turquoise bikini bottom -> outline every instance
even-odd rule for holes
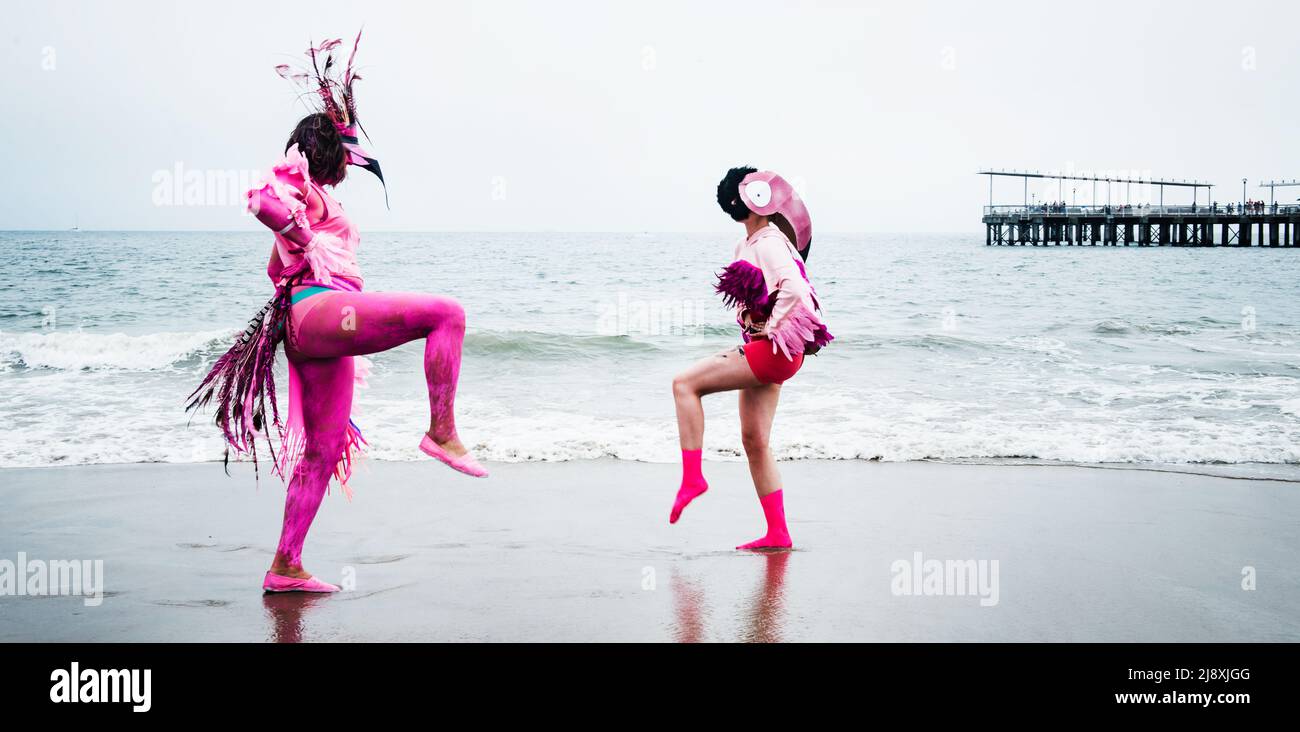
[[[310,286],[296,292],[291,295],[291,305],[296,304],[312,296],[326,292],[331,292],[335,291],[330,288],[319,286]]]

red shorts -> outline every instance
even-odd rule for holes
[[[801,353],[795,355],[792,362],[779,349],[773,354],[773,344],[765,338],[758,338],[740,347],[752,372],[759,381],[766,384],[780,384],[795,375],[802,365],[805,356]]]

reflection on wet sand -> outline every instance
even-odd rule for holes
[[[783,624],[785,619],[784,606],[784,583],[786,570],[791,553],[785,550],[766,554],[766,563],[762,582],[755,592],[746,620],[746,625],[741,638],[746,642],[773,643],[782,641]]]
[[[761,643],[778,642],[783,641],[784,607],[784,585],[786,572],[791,551],[763,552],[764,566],[761,581],[747,607],[741,609],[739,616],[742,622],[740,641]],[[672,580],[675,620],[672,630],[674,640],[683,643],[694,643],[706,640],[709,609],[703,587],[696,581],[683,576],[675,569]]]
[[[672,582],[675,616],[676,621],[673,630],[674,641],[681,643],[697,643],[704,640],[705,620],[708,612],[702,588],[694,581],[684,577],[674,568]]]
[[[263,595],[263,604],[269,624],[268,641],[280,643],[302,643],[307,628],[306,617],[311,609],[326,601],[330,595],[317,593],[286,592],[284,593],[268,593]]]

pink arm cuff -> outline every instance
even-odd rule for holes
[[[276,163],[260,185],[247,193],[248,209],[256,218],[288,243],[290,252],[303,256],[303,265],[286,268],[286,275],[308,267],[317,281],[328,287],[332,282],[330,271],[343,270],[348,260],[346,250],[338,237],[330,234],[313,232],[307,216],[305,198],[310,187],[309,166],[295,145],[290,147],[285,156]]]
[[[305,216],[305,204],[291,197],[287,204],[274,184],[268,183],[259,188],[248,191],[248,209],[257,220],[290,243],[292,251],[299,252],[310,244],[313,234]]]

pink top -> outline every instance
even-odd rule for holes
[[[801,258],[793,245],[776,225],[770,224],[755,232],[736,246],[733,263],[720,274],[716,290],[723,295],[725,303],[736,308],[738,321],[743,326],[747,312],[752,322],[762,324],[756,335],[772,341],[774,354],[778,349],[792,360],[795,353],[814,353],[834,339],[821,319],[820,305]],[[747,330],[743,335],[747,343],[752,337]]]
[[[308,164],[294,144],[255,189],[249,191],[250,209],[275,231],[275,248],[267,269],[268,276],[279,285],[287,277],[303,272],[301,285],[360,291],[364,281],[355,255],[360,243],[359,231],[346,215],[341,204],[310,178]],[[307,218],[313,199],[320,202],[320,219],[313,221]],[[287,224],[284,228],[276,228],[282,220]]]

